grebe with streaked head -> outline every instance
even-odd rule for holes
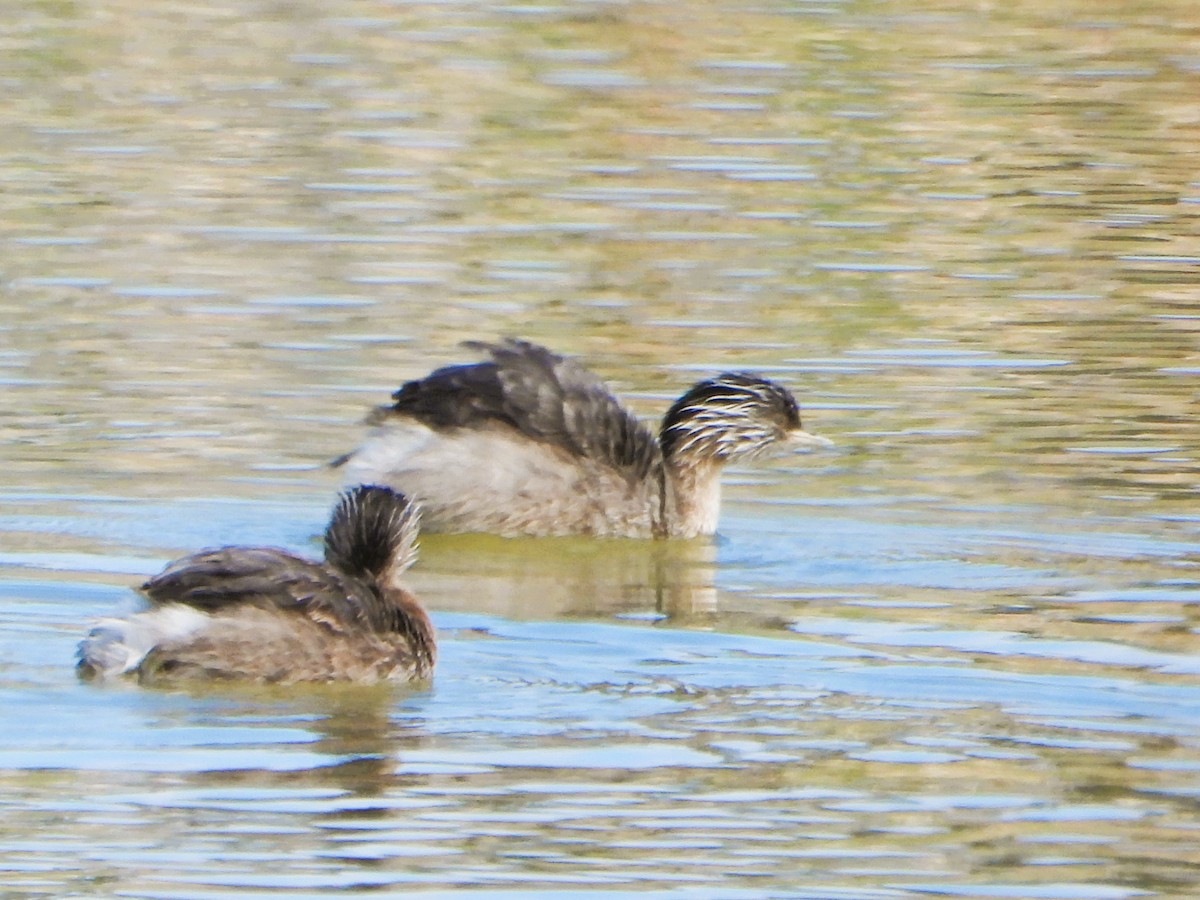
[[[202,552],[179,559],[140,588],[151,607],[124,619],[101,619],[80,644],[78,670],[84,678],[105,678],[130,674],[145,680],[184,678],[243,679],[271,683],[326,681],[378,682],[422,680],[432,675],[436,656],[435,630],[422,606],[397,580],[415,559],[419,512],[403,495],[383,486],[359,486],[341,495],[325,533],[325,562],[315,562],[276,548],[231,546]]]
[[[821,447],[832,443],[802,430],[797,402],[783,385],[747,372],[724,373],[694,384],[666,413],[657,436],[627,411],[598,378],[578,363],[524,340],[506,339],[496,343],[468,342],[463,345],[491,357],[482,363],[447,366],[402,386],[393,396],[393,404],[376,409],[367,420],[373,429],[360,448],[338,459],[348,483],[368,482],[393,485],[420,503],[427,530],[541,536],[576,534],[613,537],[693,537],[715,533],[719,514],[721,469],[730,462],[748,460],[776,449]]]

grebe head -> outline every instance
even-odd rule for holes
[[[405,634],[413,660],[412,675],[417,678],[428,678],[432,673],[436,659],[436,635],[434,627],[423,607],[401,584],[400,576],[415,560],[419,521],[419,509],[402,494],[385,486],[360,485],[342,494],[335,508],[325,535],[325,556],[328,565],[351,577],[366,581],[372,585],[379,603],[371,603],[361,610],[366,621],[379,630]]]
[[[759,455],[784,443],[795,448],[829,445],[829,441],[802,430],[798,405],[790,392],[780,384],[750,373],[725,373],[696,384],[673,404],[663,419],[660,441],[666,459],[677,464],[693,464],[710,461],[721,464],[734,460]]]
[[[398,587],[398,576],[415,561],[417,536],[419,531],[419,511],[404,495],[384,486],[361,485],[341,494],[325,534],[325,556],[327,563],[346,574],[366,580]]]

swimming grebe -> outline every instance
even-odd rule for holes
[[[719,515],[721,469],[729,462],[749,459],[775,448],[825,446],[831,442],[803,431],[796,401],[784,386],[750,373],[725,373],[697,383],[670,407],[656,436],[625,409],[598,378],[579,364],[524,340],[506,339],[497,343],[467,342],[463,345],[491,356],[488,362],[442,367],[422,379],[408,382],[393,394],[393,404],[376,409],[367,420],[374,428],[361,447],[333,463],[344,467],[347,483],[368,482],[393,485],[421,504],[425,529],[448,532],[487,532],[507,536],[581,534],[618,537],[693,537],[714,533]]]
[[[317,563],[276,548],[230,547],[205,551],[179,559],[141,586],[151,608],[124,619],[102,619],[80,644],[78,670],[84,678],[102,678],[132,673],[147,681],[176,677],[238,679],[284,684],[308,681],[405,681],[429,678],[437,656],[434,627],[418,601],[399,584],[398,578],[414,561],[419,518],[416,508],[404,496],[386,487],[359,486],[341,495],[324,535],[325,562]]]

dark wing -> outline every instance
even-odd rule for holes
[[[274,548],[227,547],[203,552],[179,559],[140,588],[153,604],[180,603],[209,612],[244,604],[295,612],[332,623],[331,618],[347,624],[357,617],[363,593],[372,593],[368,587],[315,563]]]
[[[380,411],[382,419],[390,415],[409,416],[434,429],[476,427],[493,422],[504,423],[532,439],[561,447],[576,456],[595,459],[636,478],[644,478],[660,458],[656,437],[619,403],[597,377],[580,365],[531,342],[509,338],[497,343],[467,342],[463,346],[489,354],[490,362],[442,367],[423,379],[408,382],[393,395],[394,404]]]

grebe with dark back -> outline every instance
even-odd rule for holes
[[[436,659],[435,629],[422,606],[398,580],[414,560],[420,515],[409,499],[387,487],[359,486],[340,496],[325,533],[325,561],[315,562],[277,548],[229,546],[180,558],[141,586],[150,608],[125,618],[100,620],[80,644],[78,670],[82,677],[103,679],[130,674],[148,682],[169,679],[240,679],[270,683],[414,681],[430,678]]]
[[[425,530],[444,532],[484,532],[508,536],[584,535],[641,538],[691,538],[716,532],[720,505],[720,475],[724,466],[773,452],[827,446],[832,442],[803,431],[798,405],[787,387],[748,372],[726,372],[694,384],[667,411],[656,435],[623,406],[597,377],[578,363],[524,340],[507,339],[494,343],[468,342],[463,345],[490,357],[482,363],[447,366],[401,386],[390,405],[379,407],[367,418],[372,429],[360,448],[338,459],[347,483],[388,483],[421,504]]]

